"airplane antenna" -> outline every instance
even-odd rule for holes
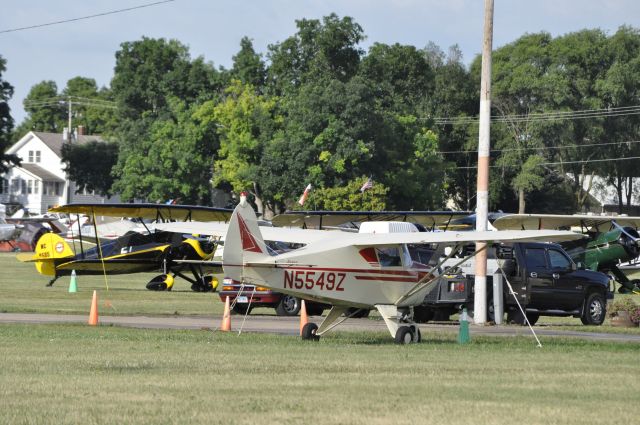
[[[485,0],[484,32],[483,39],[481,86],[480,95],[479,139],[478,154],[476,231],[487,231],[488,209],[489,166],[490,144],[491,87],[491,76],[493,21],[494,0]],[[474,302],[474,321],[477,325],[486,323],[487,317],[486,299],[487,293],[487,262],[486,243],[482,242],[476,242],[476,249],[478,253],[475,263]]]

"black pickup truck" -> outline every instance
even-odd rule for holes
[[[613,297],[609,284],[609,277],[603,273],[579,269],[560,245],[549,243],[515,243],[511,246],[500,246],[495,248],[488,262],[489,274],[499,272],[500,267],[523,308],[530,323],[534,324],[540,316],[568,316],[579,317],[584,325],[601,325],[605,318],[607,299]],[[433,320],[446,320],[452,314],[459,312],[465,306],[472,314],[474,301],[474,276],[455,273],[445,275],[425,298],[423,305],[414,308],[415,321],[422,322]],[[526,322],[506,282],[503,283],[503,303],[508,323],[522,324]],[[489,275],[487,279],[488,320],[494,320],[492,279]]]

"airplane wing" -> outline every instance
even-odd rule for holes
[[[547,229],[568,228],[574,226],[596,227],[609,224],[613,221],[622,226],[630,226],[636,228],[640,227],[640,217],[618,216],[600,216],[583,214],[579,215],[530,214],[509,214],[497,218],[493,223],[494,227],[500,230],[535,229]]]
[[[228,221],[233,210],[228,209],[211,207],[184,205],[174,205],[145,203],[139,204],[128,204],[124,203],[116,204],[106,204],[78,203],[76,204],[69,204],[49,209],[50,212],[67,213],[75,213],[89,215],[120,217],[131,217],[152,219],[160,221],[174,220],[183,221],[197,220],[200,221]]]
[[[288,228],[261,226],[260,229],[264,239],[268,241],[277,241],[281,242],[306,244],[333,237],[337,231],[321,230]],[[156,229],[178,233],[189,234],[194,234],[210,236],[225,237],[229,226],[225,223],[215,222],[202,222],[192,221],[186,222],[158,223],[154,226]]]
[[[357,223],[364,221],[405,221],[420,224],[428,228],[447,225],[452,219],[468,216],[472,212],[458,211],[287,211],[283,214],[280,214],[273,218],[272,223],[277,226],[282,227],[305,227],[317,228],[332,227]]]

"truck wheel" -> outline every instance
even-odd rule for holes
[[[597,293],[591,293],[587,298],[584,305],[583,312],[581,316],[581,320],[584,325],[600,325],[604,322],[606,311],[606,302],[604,298],[601,294]]]
[[[414,307],[414,321],[417,323],[426,323],[434,319],[434,311],[428,307],[421,306],[417,307]]]
[[[294,316],[298,315],[301,307],[301,303],[299,299],[290,295],[283,295],[275,310],[278,316]]]
[[[309,316],[320,316],[323,314],[324,310],[325,309],[321,306],[323,305],[308,302],[306,306],[307,312]]]
[[[507,313],[507,323],[519,325],[523,326],[527,324],[525,318],[520,310],[516,309],[517,310],[512,310]],[[540,315],[537,313],[526,313],[526,316],[532,327],[538,320]]]

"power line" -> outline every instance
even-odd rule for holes
[[[83,20],[114,14],[125,12],[133,10],[155,6],[161,4],[168,3],[176,0],[162,0],[137,6],[105,12],[97,14],[63,20],[41,24],[17,28],[2,30],[0,30],[0,34],[25,30],[37,28],[71,22]]]
[[[495,115],[491,117],[491,122],[530,122],[556,120],[579,119],[606,117],[614,117],[640,114],[640,105],[631,106],[599,109],[580,110],[576,111],[556,111],[540,113],[505,115]],[[478,117],[424,117],[420,120],[432,120],[435,124],[444,125],[450,124],[454,125],[459,124],[474,124],[478,122]]]
[[[571,145],[557,146],[529,147],[512,148],[500,149],[493,149],[489,152],[493,153],[534,150],[550,150],[567,149],[587,147],[600,146],[620,145],[640,143],[640,140],[633,141],[612,142],[602,143],[578,144]],[[436,154],[477,154],[477,149],[475,150],[451,151],[440,151],[434,153]]]
[[[568,161],[552,162],[548,162],[537,164],[539,166],[559,165],[574,164],[581,164],[599,162],[620,161],[640,159],[640,156],[636,156],[634,157],[622,157],[614,158],[598,159],[586,160]],[[514,165],[491,165],[490,168],[514,168],[521,167],[521,165],[512,164]],[[477,169],[477,166],[458,166],[456,167],[450,167],[453,169]]]

